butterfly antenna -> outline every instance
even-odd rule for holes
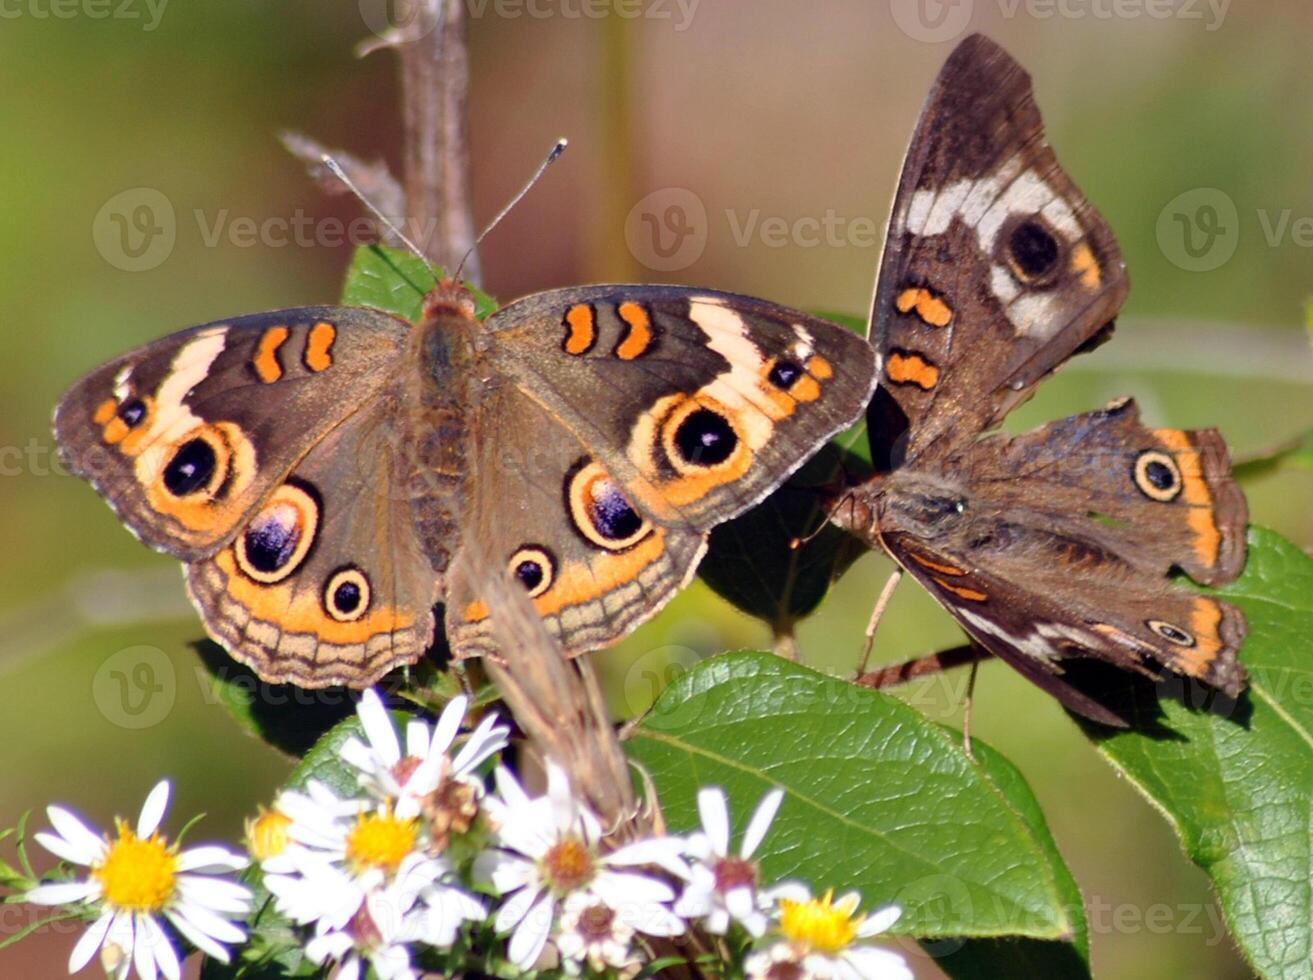
[[[427,265],[432,267],[432,263],[421,249],[410,239],[365,195],[333,157],[325,153],[320,156],[321,163],[355,195],[376,218],[383,225]]]
[[[520,201],[538,181],[550,166],[557,160],[567,147],[568,139],[560,138],[532,176],[510,201],[488,224],[478,236],[475,242],[467,251],[458,265],[453,277],[458,283],[465,262],[484,239]]]

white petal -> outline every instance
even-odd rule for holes
[[[192,925],[217,941],[229,944],[242,943],[246,937],[245,932],[234,923],[198,905],[187,903],[178,906],[175,910],[180,917],[184,918]]]
[[[530,804],[530,799],[511,771],[505,767],[498,765],[494,771],[494,779],[498,793],[509,809],[513,810]]]
[[[508,958],[516,965],[526,970],[534,965],[545,947],[551,928],[554,915],[554,902],[549,898],[545,898],[530,909],[520,921],[508,945]]]
[[[407,757],[426,759],[429,753],[430,737],[428,725],[420,719],[412,718],[407,721],[405,732],[405,749]]]
[[[449,702],[441,714],[435,727],[429,752],[447,754],[459,730],[468,707],[469,699],[464,695],[459,695]]]
[[[357,713],[370,744],[383,763],[390,768],[400,761],[400,749],[391,717],[374,688],[364,691],[357,707]]]
[[[339,757],[349,764],[365,773],[373,773],[377,767],[373,753],[370,748],[357,738],[353,736],[346,740],[338,750]]]
[[[166,780],[161,780],[151,791],[143,805],[137,824],[136,835],[141,838],[148,837],[157,830],[164,816],[168,804],[170,792],[170,783]]]
[[[767,917],[760,911],[755,910],[739,920],[747,932],[755,939],[759,939],[765,932],[768,925]]]
[[[351,949],[354,943],[350,936],[343,932],[330,932],[311,939],[306,945],[305,949],[307,957],[316,964],[323,964],[327,959],[339,960]]]
[[[333,980],[359,980],[361,973],[361,962],[359,957],[353,956],[346,961],[334,975]]]
[[[178,875],[177,882],[178,892],[184,902],[203,906],[213,911],[243,916],[249,911],[253,895],[245,886],[220,878],[190,874]]]
[[[556,828],[563,831],[573,829],[576,817],[580,809],[572,794],[568,773],[553,760],[548,759],[546,764],[548,785],[547,796],[550,801],[553,823]]]
[[[626,866],[656,865],[676,876],[688,880],[692,874],[690,867],[680,856],[683,846],[683,842],[675,838],[666,837],[638,841],[621,848],[606,856],[603,860],[606,865]]]
[[[452,773],[463,774],[473,771],[487,759],[506,746],[509,738],[509,729],[498,724],[498,718],[490,713],[482,721],[455,756],[452,763]]]
[[[716,854],[723,857],[728,853],[729,843],[729,821],[727,800],[723,791],[718,787],[706,787],[699,790],[697,798],[697,805],[702,826]]]
[[[724,935],[728,930],[730,922],[730,918],[728,913],[725,909],[717,907],[713,909],[706,919],[704,925],[705,929],[709,932],[716,935]]]
[[[743,858],[749,858],[759,845],[767,832],[776,814],[784,796],[783,789],[775,788],[765,795],[760,802],[745,833],[740,853]]]
[[[897,905],[888,905],[876,910],[868,915],[856,932],[859,937],[867,938],[887,931],[901,916],[901,908]]]
[[[188,942],[208,956],[225,963],[229,962],[230,957],[226,948],[207,935],[176,912],[167,910],[163,913],[167,919]]]
[[[812,896],[810,891],[805,885],[797,881],[787,880],[759,892],[759,897],[765,899],[768,903],[786,899],[797,902],[805,902],[810,900]]]
[[[135,934],[132,949],[132,957],[134,966],[139,977],[143,980],[156,980],[158,974],[154,950],[145,929],[144,922],[148,917],[134,917]]]
[[[106,850],[106,843],[70,812],[60,807],[50,806],[46,811],[53,827],[69,846],[69,853],[78,855],[72,858],[59,851],[60,856],[79,864],[89,864]],[[50,835],[38,834],[36,839],[40,840]],[[54,850],[42,841],[43,845],[49,849]]]
[[[913,980],[914,974],[902,956],[892,951],[871,947],[849,948],[842,957],[862,980]]]
[[[114,913],[107,910],[85,931],[78,941],[73,950],[68,963],[68,971],[71,975],[83,969],[101,946],[105,939],[110,925],[113,919]]]
[[[180,965],[177,954],[168,938],[156,920],[148,914],[138,917],[137,924],[138,932],[136,941],[138,948],[144,945],[149,949],[160,972],[169,980],[180,980]]]
[[[245,869],[249,863],[247,858],[218,845],[205,845],[185,850],[179,855],[177,869],[181,872],[194,872],[203,869],[212,869],[220,871],[239,871]]]
[[[505,933],[519,924],[538,900],[543,893],[541,888],[534,886],[530,886],[510,896],[500,907],[494,920],[494,930],[499,933]],[[546,904],[551,904],[549,899]]]
[[[745,885],[731,889],[724,897],[726,907],[731,915],[736,919],[742,921],[755,910],[753,890]]]
[[[690,883],[684,890],[674,905],[674,909],[677,914],[686,918],[698,918],[709,913],[713,907],[712,897],[714,889],[699,883]]]
[[[589,886],[607,905],[614,909],[618,909],[631,902],[669,902],[674,900],[676,893],[665,883],[641,874],[618,872],[601,869]]]
[[[80,902],[99,894],[100,887],[95,881],[84,881],[82,882],[57,882],[40,885],[25,894],[22,900],[39,905],[66,905]]]
[[[71,843],[63,836],[47,832],[37,832],[34,836],[35,840],[47,850],[66,861],[83,866],[90,865],[99,859],[104,850],[103,842],[95,853],[88,853],[86,849],[77,844]]]

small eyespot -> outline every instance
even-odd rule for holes
[[[777,388],[784,391],[789,390],[804,373],[803,365],[796,361],[786,357],[780,357],[768,373],[768,381]]]
[[[163,472],[163,483],[168,492],[176,497],[183,497],[208,488],[215,474],[218,458],[214,447],[209,440],[203,437],[195,437],[181,444],[174,452]]]
[[[274,584],[287,578],[301,565],[309,553],[318,524],[319,509],[317,501],[304,489],[291,483],[278,488],[268,502],[250,521],[233,544],[238,567],[248,577],[263,584]]]
[[[682,417],[677,423],[673,435],[673,444],[680,457],[679,462],[700,467],[711,467],[723,463],[732,456],[738,444],[738,437],[728,420],[719,414],[706,408],[698,408]]]
[[[1145,620],[1146,626],[1159,636],[1178,646],[1187,647],[1193,647],[1196,641],[1193,635],[1181,628],[1170,623],[1160,620]]]
[[[555,560],[548,550],[536,545],[528,545],[517,551],[511,558],[508,566],[510,572],[525,588],[530,598],[534,598],[546,592],[551,586],[555,578]]]
[[[1040,222],[1034,219],[1023,221],[1013,229],[1007,240],[1008,258],[1013,271],[1022,282],[1032,283],[1045,277],[1056,267],[1060,251],[1059,243],[1050,231]]]
[[[1158,502],[1171,502],[1182,492],[1183,483],[1180,470],[1174,458],[1168,453],[1157,450],[1147,450],[1137,456],[1133,471],[1133,479],[1138,489],[1146,496]]]
[[[147,407],[141,399],[134,398],[121,404],[116,411],[117,416],[129,429],[136,428],[144,420],[147,414]]]
[[[619,485],[600,464],[593,461],[581,461],[567,478],[565,486],[567,506],[577,531],[589,542],[608,551],[622,551],[634,545],[651,531],[651,525],[637,511],[625,496]]]
[[[371,588],[367,576],[359,569],[353,566],[346,566],[334,572],[326,582],[323,595],[324,608],[330,617],[340,622],[350,622],[360,619],[368,610],[371,599]]]

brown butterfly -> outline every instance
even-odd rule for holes
[[[1247,629],[1242,614],[1228,603],[1180,587],[1168,577],[1176,569],[1209,586],[1232,581],[1244,566],[1246,499],[1232,478],[1226,446],[1218,432],[1146,428],[1130,399],[1014,437],[988,433],[1048,375],[1070,358],[1107,340],[1129,287],[1118,246],[1108,225],[1063,171],[1047,144],[1026,72],[998,46],[978,34],[965,40],[949,57],[930,94],[911,142],[893,208],[871,316],[880,385],[867,416],[877,474],[839,506],[833,520],[886,551],[946,608],[979,646],[1005,660],[1072,710],[1107,725],[1126,720],[1070,680],[1073,659],[1097,660],[1156,678],[1170,673],[1199,680],[1236,697],[1246,681],[1236,654]]]
[[[492,555],[524,587],[548,629],[570,655],[611,643],[654,614],[694,573],[710,529],[759,501],[831,436],[861,415],[874,387],[874,353],[861,337],[802,313],[748,297],[676,286],[602,285],[557,290],[520,299],[479,321],[469,291],[448,280],[428,294],[419,323],[366,307],[305,307],[239,317],[185,330],[115,359],[74,384],[56,408],[55,431],[64,461],[95,486],[140,540],[185,562],[188,590],[211,636],[268,682],[366,686],[394,667],[416,661],[435,638],[435,603],[445,607],[446,634],[457,657],[495,652],[494,615],[467,568],[481,555]]]

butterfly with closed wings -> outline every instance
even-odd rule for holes
[[[1208,586],[1233,581],[1244,564],[1247,509],[1218,432],[1147,428],[1130,399],[1014,437],[988,433],[1048,375],[1074,355],[1107,340],[1129,284],[1113,232],[1061,168],[1047,144],[1027,73],[996,44],[976,34],[959,45],[940,72],[913,136],[895,198],[870,321],[879,363],[879,388],[867,414],[876,474],[836,507],[835,522],[885,550],[950,612],[978,646],[1006,661],[1072,710],[1106,725],[1126,725],[1125,716],[1073,681],[1069,667],[1094,660],[1157,679],[1167,674],[1196,679],[1235,697],[1246,680],[1236,656],[1247,627],[1239,609],[1171,581],[1175,569]]]

